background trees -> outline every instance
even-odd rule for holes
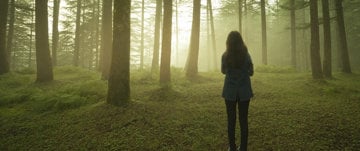
[[[317,16],[310,14],[309,1],[282,0],[278,1],[265,0],[213,1],[209,0],[195,1],[174,1],[177,15],[166,24],[176,22],[176,28],[167,29],[168,33],[161,33],[162,0],[132,0],[130,9],[131,21],[130,69],[143,69],[144,73],[150,72],[155,73],[155,78],[170,79],[170,67],[185,69],[184,75],[193,76],[200,72],[213,71],[220,66],[218,61],[225,48],[224,42],[229,31],[236,29],[240,30],[256,65],[267,64],[271,66],[279,66],[286,67],[291,66],[301,71],[314,71],[321,70],[326,77],[331,77],[331,73],[339,71],[351,73],[351,67],[356,68],[360,62],[356,59],[360,54],[356,49],[360,48],[358,35],[360,22],[352,12],[358,12],[359,1],[331,1],[327,6],[324,0]],[[75,0],[50,0],[47,5],[52,14],[48,17],[51,37],[51,53],[53,65],[74,65],[91,70],[98,70],[102,72],[102,79],[109,79],[112,43],[112,0],[91,0],[86,2]],[[5,25],[5,43],[1,45],[2,51],[6,53],[7,59],[1,59],[3,66],[0,70],[6,70],[8,65],[13,71],[26,70],[34,72],[37,57],[35,51],[35,2],[28,0],[9,0],[8,9],[6,19],[1,22],[8,21]],[[312,47],[318,49],[320,55],[313,61],[320,60],[318,69],[310,68],[310,42]],[[319,34],[319,41],[311,30],[310,17],[314,20],[320,20],[317,26],[325,34]],[[161,75],[157,75],[161,53],[163,68]],[[201,6],[206,7],[207,11],[200,11]],[[329,36],[331,31],[334,36]],[[201,26],[209,28],[197,28]],[[315,37],[311,38],[311,33]]]

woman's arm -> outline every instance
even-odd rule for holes
[[[228,69],[226,69],[225,60],[225,55],[222,55],[221,62],[221,72],[224,74],[226,74],[226,70]]]
[[[248,71],[250,76],[253,76],[254,72],[252,60],[250,54],[248,54],[249,64],[249,71]]]

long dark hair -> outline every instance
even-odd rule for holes
[[[224,62],[228,68],[233,68],[238,69],[242,67],[245,61],[248,51],[248,50],[242,38],[241,34],[237,31],[231,31],[228,35],[226,43],[226,50],[223,55],[224,55],[225,62]]]

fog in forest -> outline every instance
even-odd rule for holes
[[[80,0],[0,0],[0,150],[119,150],[123,151],[142,150],[157,151],[248,150],[252,151],[263,150],[360,150],[360,138],[360,0],[354,0]],[[229,50],[225,43],[229,37]]]

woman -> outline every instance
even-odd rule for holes
[[[229,151],[236,151],[235,137],[236,115],[236,106],[238,103],[239,115],[239,119],[241,131],[241,143],[239,149],[241,151],[247,151],[248,133],[248,110],[250,99],[253,95],[250,78],[253,74],[253,66],[251,58],[249,54],[246,46],[239,32],[237,31],[233,31],[228,34],[226,45],[226,50],[222,56],[222,63],[221,70],[225,77],[223,90],[222,97],[224,97],[226,106],[227,113],[228,127]]]

